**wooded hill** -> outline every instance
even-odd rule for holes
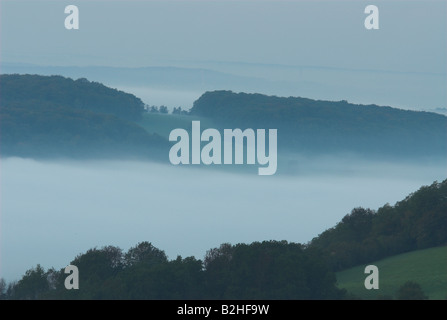
[[[2,156],[47,157],[72,157],[76,158],[93,157],[131,157],[160,158],[162,152],[168,152],[168,142],[157,135],[149,134],[134,122],[142,118],[144,105],[140,99],[130,94],[84,79],[73,80],[59,76],[17,75],[0,75],[0,135]]]
[[[422,187],[394,205],[386,204],[376,211],[363,208],[354,208],[351,213],[346,215],[336,226],[325,231],[309,243],[309,247],[322,249],[332,269],[337,271],[361,264],[367,263],[390,256],[416,250],[439,246],[447,245],[447,179],[441,182],[435,182],[431,185]]]
[[[411,157],[416,159],[445,158],[447,154],[447,117],[434,113],[410,111],[374,105],[358,105],[349,103],[345,101],[324,101],[295,97],[280,97],[258,94],[236,93],[229,91],[214,91],[205,93],[195,102],[190,114],[209,118],[226,128],[256,128],[263,129],[274,128],[278,129],[278,152],[291,152],[327,154],[340,153],[352,153],[369,157],[402,158]]]
[[[144,121],[150,114],[144,111],[144,103],[135,96],[83,78],[76,80],[59,76],[20,75],[0,75],[0,131],[1,155],[6,156],[49,157],[142,157],[168,161],[167,153],[171,144],[166,137],[161,138],[156,131],[146,126]],[[372,105],[354,105],[345,101],[333,102],[294,97],[287,98],[257,94],[235,93],[228,91],[205,92],[195,103],[189,113],[191,121],[198,118],[207,119],[219,129],[228,128],[278,129],[278,154],[297,153],[309,155],[320,154],[346,154],[363,156],[368,159],[437,160],[447,158],[447,117],[434,113],[410,111]],[[162,132],[169,132],[179,126],[173,114],[165,120]],[[280,156],[279,162],[285,162]]]

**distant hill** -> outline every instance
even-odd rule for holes
[[[364,286],[364,282],[366,275],[364,271],[366,265],[362,265],[336,273],[338,287],[346,289],[348,293],[353,294],[356,298],[365,299],[397,299],[396,294],[398,290],[405,282],[410,281],[418,283],[426,296],[430,299],[444,300],[447,299],[447,246],[441,246],[427,249],[419,250],[397,255],[378,261],[374,261],[370,263],[378,267],[379,271],[379,290],[367,290]]]
[[[351,104],[345,101],[324,101],[295,97],[280,97],[258,94],[236,93],[229,91],[212,91],[204,94],[195,102],[190,115],[207,117],[218,123],[223,127],[258,128],[278,128],[278,144],[279,152],[332,153],[353,153],[370,157],[429,159],[447,156],[447,117],[440,114],[402,110],[389,107],[383,107],[375,105],[359,105]]]
[[[345,99],[365,104],[374,102],[380,105],[405,106],[409,109],[432,111],[447,115],[441,109],[445,107],[446,96],[444,87],[446,82],[445,73],[405,72],[382,70],[338,68],[320,65],[293,65],[219,61],[176,61],[174,65],[138,67],[78,66],[39,65],[1,61],[1,72],[9,74],[15,73],[24,74],[61,75],[75,79],[82,78],[100,82],[109,86],[124,88],[135,93],[145,88],[151,91],[192,91],[196,97],[198,93],[216,90],[231,90],[235,92],[262,93],[270,95],[304,97],[334,101]],[[172,102],[159,99],[156,104],[164,104],[170,107],[185,106],[190,107],[190,97],[183,102],[174,97]],[[146,103],[153,103],[152,97],[143,95],[139,98],[147,99]],[[420,86],[423,81],[426,85]]]
[[[7,75],[8,74],[0,75],[0,90],[2,107],[11,107],[26,104],[30,107],[34,104],[36,109],[36,103],[49,103],[55,105],[67,107],[78,110],[86,110],[98,113],[111,114],[127,120],[139,120],[144,110],[144,104],[140,99],[131,94],[107,87],[100,83],[96,82],[92,82],[84,78],[80,78],[76,80],[59,76],[23,75],[13,74]]]
[[[277,128],[278,132],[279,171],[293,171],[296,161],[287,154],[299,153],[308,155],[337,154],[359,155],[368,159],[397,159],[401,161],[443,159],[447,156],[447,117],[436,113],[408,111],[373,105],[356,105],[341,101],[324,101],[295,97],[286,98],[259,94],[236,93],[229,91],[205,92],[195,103],[190,112],[191,120],[198,119],[217,128]],[[0,103],[2,155],[35,156],[55,156],[60,155],[73,156],[118,154],[122,156],[149,155],[167,161],[168,148],[167,133],[179,126],[178,117],[158,118],[145,114],[143,102],[135,96],[83,78],[76,80],[59,76],[23,75],[0,75]]]
[[[20,75],[0,75],[0,139],[2,156],[49,157],[130,157],[160,158],[167,152],[168,144],[166,140],[157,135],[150,134],[134,122],[140,119],[145,108],[140,99],[134,96],[85,79],[74,80],[58,76]]]

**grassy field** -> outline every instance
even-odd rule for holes
[[[191,131],[191,122],[196,120],[200,121],[201,127],[201,131],[207,128],[214,127],[214,125],[210,119],[193,116],[183,115],[164,114],[156,113],[145,113],[142,120],[138,124],[150,133],[156,133],[168,139],[170,133],[173,129],[180,128],[186,129],[187,131]]]
[[[422,289],[429,299],[442,300],[447,299],[447,246],[420,250],[398,255],[372,263],[378,267],[379,271],[379,290],[367,290],[364,286],[364,280],[369,275],[364,273],[364,269],[366,265],[356,267],[346,270],[337,273],[337,279],[340,288],[345,288],[349,292],[362,299],[379,299],[386,296],[395,298],[396,293],[399,287],[407,281],[411,281],[419,283]]]

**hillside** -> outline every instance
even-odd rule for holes
[[[325,154],[332,153],[352,153],[372,158],[380,157],[384,158],[419,159],[444,158],[447,154],[447,117],[434,113],[410,111],[374,105],[357,105],[342,101],[324,101],[295,97],[280,97],[257,94],[236,93],[229,91],[214,91],[203,94],[195,103],[191,111],[191,115],[211,118],[223,127],[260,128],[278,128],[278,151]]]
[[[447,299],[447,246],[442,246],[400,254],[389,258],[369,263],[377,266],[379,270],[379,290],[366,290],[364,286],[364,282],[366,275],[364,272],[365,265],[358,266],[350,269],[339,272],[336,275],[339,288],[343,288],[358,298],[365,299],[396,298],[396,293],[403,284],[408,281],[412,281],[418,283],[429,299],[438,299],[443,300]]]
[[[361,264],[369,263],[387,257],[411,251],[433,247],[447,244],[447,199],[447,179],[442,182],[435,182],[429,186],[424,186],[401,201],[392,206],[387,203],[376,211],[362,208],[355,208],[333,227],[325,231],[316,237],[309,243],[309,247],[324,250],[332,269],[338,271]]]
[[[84,78],[80,78],[76,80],[59,76],[53,76],[6,74],[0,76],[0,93],[2,106],[9,107],[20,105],[26,102],[30,102],[25,106],[36,108],[42,103],[50,103],[56,105],[78,110],[86,110],[98,113],[107,114],[111,114],[123,119],[132,120],[139,120],[144,110],[144,104],[140,99],[131,94],[107,87],[100,83],[96,82],[92,82]]]
[[[0,103],[2,155],[34,157],[59,157],[111,156],[130,157],[141,156],[166,160],[169,144],[167,138],[170,131],[179,127],[189,129],[191,121],[200,119],[204,128],[210,126],[218,128],[278,128],[279,172],[295,171],[295,159],[290,154],[318,155],[323,154],[337,155],[344,154],[359,156],[368,159],[389,159],[403,161],[438,161],[447,157],[447,117],[434,113],[407,111],[387,107],[356,105],[341,101],[337,102],[323,101],[294,97],[284,98],[258,94],[234,93],[230,91],[205,92],[194,104],[189,116],[164,117],[160,114],[145,114],[143,102],[135,96],[83,78],[75,80],[58,76],[20,75],[0,75]]]
[[[66,276],[63,269],[59,270],[51,269],[45,271],[40,265],[28,270],[21,280],[14,284],[0,286],[0,299],[79,299],[162,300],[180,299],[191,300],[235,300],[258,299],[275,300],[298,299],[341,299],[344,291],[337,289],[335,274],[328,269],[317,252],[304,249],[302,245],[285,241],[267,241],[233,245],[226,243],[207,252],[203,261],[192,257],[183,258],[178,255],[176,259],[169,260],[163,251],[153,246],[150,242],[144,241],[124,253],[121,248],[112,246],[90,249],[86,252],[75,257],[69,264],[77,266],[82,273],[82,290],[66,290],[64,283]]]
[[[85,79],[74,80],[58,76],[18,75],[0,75],[0,117],[1,121],[0,132],[1,152],[3,156],[42,157],[68,157],[72,158],[97,157],[140,157],[158,159],[168,150],[168,142],[158,135],[150,134],[135,122],[142,118],[144,106],[140,99],[134,96]]]

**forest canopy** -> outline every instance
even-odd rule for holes
[[[0,131],[1,151],[3,156],[44,157],[68,157],[73,158],[96,157],[142,157],[156,159],[162,158],[162,153],[167,152],[168,142],[157,135],[150,134],[134,121],[141,118],[144,108],[142,101],[134,96],[85,79],[74,80],[58,76],[18,75],[0,75],[0,116],[1,122]]]
[[[84,78],[75,80],[56,75],[52,76],[5,74],[0,76],[0,91],[1,103],[3,107],[22,105],[26,108],[38,109],[41,104],[49,104],[65,107],[76,110],[86,110],[97,113],[114,115],[120,118],[133,121],[141,118],[144,110],[144,103],[138,98],[131,94],[104,86],[103,84],[96,82],[92,82]]]
[[[279,152],[339,153],[346,152],[369,156],[429,158],[447,157],[447,117],[434,113],[403,110],[389,107],[373,105],[360,105],[349,103],[345,101],[325,101],[296,97],[278,97],[259,94],[237,93],[228,91],[207,92],[195,101],[190,113],[194,116],[201,116],[210,118],[224,127],[256,128],[261,129],[278,128],[278,138]]]

